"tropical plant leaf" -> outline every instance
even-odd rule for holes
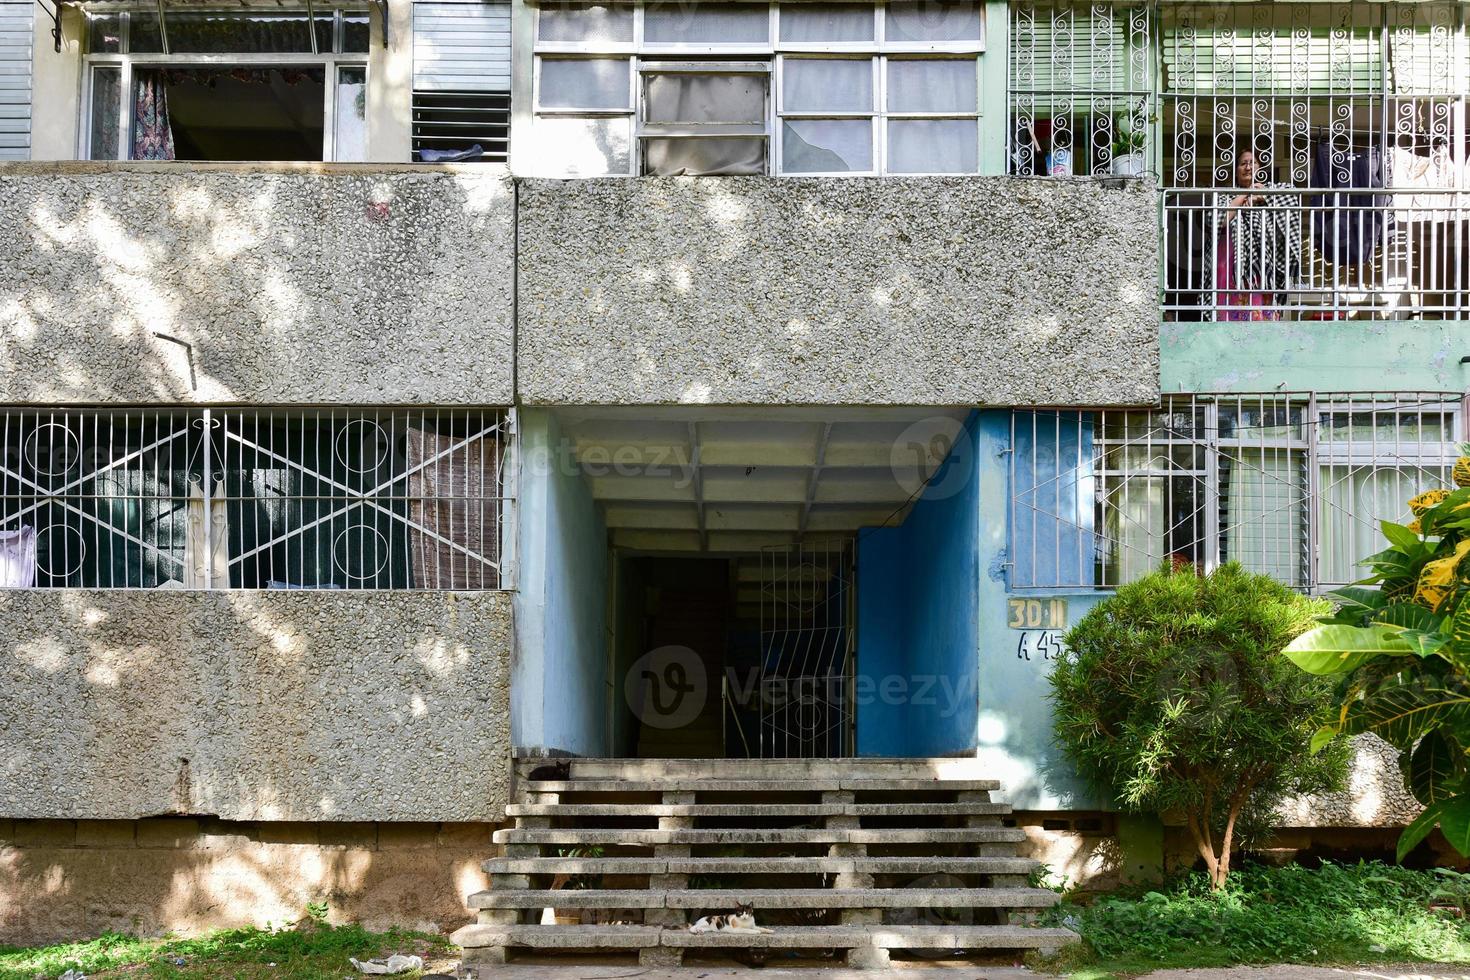
[[[1440,679],[1430,677],[1409,677],[1366,692],[1361,698],[1344,705],[1340,729],[1345,734],[1354,735],[1371,731],[1400,748],[1407,749],[1428,732],[1442,725],[1457,733],[1470,727],[1470,687],[1447,688]]]
[[[1403,656],[1415,653],[1413,646],[1398,635],[1403,631],[1381,626],[1356,627],[1341,625],[1322,625],[1296,638],[1285,649],[1284,654],[1305,672],[1318,675],[1328,675],[1350,671],[1379,656]]]
[[[1439,804],[1439,825],[1446,839],[1462,856],[1470,856],[1470,796],[1461,795]]]
[[[1383,530],[1383,536],[1389,539],[1389,543],[1410,552],[1417,551],[1423,543],[1417,534],[1403,525],[1397,525],[1391,520],[1380,520],[1379,525]]]
[[[1409,789],[1420,802],[1426,805],[1442,802],[1451,798],[1460,784],[1464,775],[1461,767],[1465,756],[1441,730],[1434,730],[1427,733],[1413,750],[1409,763],[1407,780]]]
[[[1310,741],[1309,750],[1312,755],[1319,753],[1338,733],[1337,727],[1329,726],[1321,726],[1313,735]]]
[[[1337,601],[1342,609],[1357,608],[1364,610],[1376,610],[1385,606],[1388,601],[1386,596],[1378,589],[1356,586],[1349,586],[1328,594],[1328,598]]]
[[[1405,629],[1398,634],[1401,639],[1410,644],[1416,654],[1421,658],[1430,656],[1436,653],[1448,643],[1448,637],[1438,633],[1432,633],[1411,629]]]
[[[1409,853],[1422,842],[1439,823],[1441,804],[1435,804],[1428,807],[1403,830],[1397,845],[1397,861],[1402,862]]]
[[[1409,602],[1396,602],[1387,605],[1375,611],[1371,617],[1373,622],[1381,624],[1432,633],[1438,630],[1444,622],[1445,617],[1423,606]]]
[[[1451,620],[1448,631],[1450,636],[1451,644],[1458,653],[1470,655],[1470,602],[1462,599]]]

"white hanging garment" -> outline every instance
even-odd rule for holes
[[[212,566],[212,585],[216,588],[227,588],[229,584],[228,513],[223,484],[217,480],[209,504],[209,525],[210,547],[205,547],[205,500],[203,490],[198,481],[191,481],[187,507],[187,531],[184,561],[184,587],[191,589],[206,589],[206,561]]]
[[[34,586],[36,573],[36,533],[34,527],[22,526],[17,530],[0,531],[0,588],[28,588]]]

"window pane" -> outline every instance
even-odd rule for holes
[[[541,7],[538,18],[538,40],[552,42],[631,42],[633,38],[633,6],[619,6],[570,4],[557,4]]]
[[[337,81],[334,126],[334,160],[345,162],[359,162],[367,159],[366,145],[367,129],[365,118],[366,103],[366,69],[359,67],[339,68]]]
[[[121,19],[119,14],[88,14],[87,18],[88,32],[88,52],[93,53],[115,53],[121,51]]]
[[[539,105],[549,108],[613,109],[631,109],[629,92],[630,76],[630,62],[626,59],[543,59],[541,65]]]
[[[645,121],[659,123],[743,123],[760,124],[765,122],[766,76],[722,74],[653,73],[645,75]]]
[[[788,4],[779,10],[780,40],[788,42],[852,42],[871,41],[874,37],[874,9],[872,5],[854,4]]]
[[[114,160],[118,158],[118,144],[121,76],[119,67],[94,67],[92,74],[91,108],[89,150],[89,158],[93,160]]]
[[[784,173],[834,173],[872,170],[872,124],[870,119],[818,120],[783,120],[782,167]]]
[[[978,134],[976,120],[890,120],[888,124],[888,170],[897,173],[974,173],[978,168]]]
[[[982,32],[980,9],[975,2],[945,3],[932,0],[898,0],[887,6],[885,36],[888,42],[923,42],[980,40]]]
[[[129,13],[128,48],[130,52],[156,53],[163,51],[156,12],[135,10]]]
[[[872,59],[842,60],[785,58],[782,65],[783,111],[799,112],[852,111],[867,112],[873,109],[872,74]]]
[[[310,52],[312,43],[308,28],[308,16],[304,13],[262,14],[226,12],[186,12],[176,11],[167,13],[166,26],[170,53],[238,53]],[[326,45],[320,48],[321,34],[318,38],[320,50],[330,51],[330,21],[326,20]]]
[[[887,107],[890,112],[975,112],[978,108],[977,79],[977,62],[973,59],[959,60],[889,60],[888,65]]]
[[[769,40],[769,7],[753,4],[711,4],[699,7],[672,3],[648,7],[645,11],[644,37],[645,43],[658,44],[678,43],[699,44],[765,43]]]
[[[370,23],[368,13],[343,12],[342,16],[343,26],[341,51],[348,53],[367,53],[370,49]]]
[[[630,133],[631,119],[626,117],[610,118],[542,117],[536,121],[536,142],[539,149],[538,171],[548,174],[563,174],[567,176],[596,176],[628,173],[630,164]]]
[[[651,175],[759,175],[765,173],[765,143],[763,139],[746,137],[722,138],[653,138],[644,140],[645,162],[644,173]]]

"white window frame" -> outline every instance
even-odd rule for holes
[[[366,12],[368,8],[324,6],[321,12],[333,12],[332,51],[314,55],[308,52],[173,54],[127,51],[130,28],[127,10],[119,11],[124,19],[122,51],[84,54],[82,68],[82,97],[78,100],[80,116],[77,134],[77,159],[91,160],[91,136],[95,68],[115,65],[119,68],[118,161],[131,160],[132,131],[133,73],[135,69],[163,68],[238,67],[280,68],[321,68],[324,72],[324,102],[322,162],[332,162],[335,158],[337,88],[340,68],[362,69],[370,91],[372,76],[367,52],[338,53],[344,38],[344,24],[340,14]],[[252,9],[221,7],[190,9],[189,13],[238,13]],[[280,9],[294,13],[305,13],[305,5]],[[261,8],[270,12],[278,12],[276,8]]]
[[[780,3],[765,3],[770,19],[766,43],[693,44],[645,43],[645,4],[639,1],[632,6],[632,40],[605,41],[540,41],[540,7],[533,9],[532,117],[627,118],[629,167],[613,176],[636,176],[642,173],[642,79],[647,64],[689,57],[711,57],[710,71],[720,71],[716,57],[732,61],[767,60],[770,66],[767,121],[767,174],[779,176],[872,176],[889,175],[887,130],[889,119],[950,119],[975,120],[975,171],[897,172],[901,176],[978,175],[982,156],[983,76],[981,66],[990,27],[985,3],[978,3],[979,37],[973,40],[925,42],[889,41],[886,37],[887,6],[873,3],[873,38],[865,41],[823,42],[785,42],[780,35]],[[871,119],[873,167],[865,171],[786,172],[782,164],[784,120],[866,118]],[[871,60],[874,73],[872,111],[866,112],[784,110],[784,65],[788,58]],[[887,77],[890,60],[964,60],[975,64],[976,96],[974,112],[889,112],[887,108]],[[630,110],[547,108],[541,105],[541,65],[547,58],[625,58],[629,61]]]

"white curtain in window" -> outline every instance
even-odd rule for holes
[[[947,112],[966,113],[978,111],[977,63],[974,58],[960,60],[888,60],[887,107],[889,112]]]
[[[782,110],[792,112],[870,112],[873,107],[873,72],[871,59],[823,59],[785,58],[782,67]]]
[[[888,122],[888,170],[895,173],[975,173],[978,168],[978,134],[976,120],[922,119],[893,119]]]
[[[766,112],[766,79],[762,75],[668,73],[647,75],[645,85],[645,121],[659,123],[737,123],[764,124]]]
[[[629,75],[631,66],[627,59],[546,59],[541,61],[539,104],[546,108],[591,109],[630,109]]]
[[[857,119],[789,119],[783,121],[782,144],[782,170],[788,173],[822,173],[863,172],[872,170],[872,124],[869,118]]]
[[[976,2],[949,3],[932,0],[899,0],[888,4],[885,26],[885,38],[891,42],[931,42],[980,40],[982,32],[980,8]]]
[[[1339,585],[1357,581],[1369,573],[1359,564],[1364,558],[1385,548],[1379,524],[1382,519],[1405,524],[1413,519],[1406,502],[1424,488],[1423,474],[1413,470],[1359,465],[1325,465],[1321,470],[1320,531],[1321,579],[1324,584]]]
[[[1227,480],[1226,505],[1222,521],[1225,538],[1225,558],[1238,561],[1249,571],[1268,575],[1290,586],[1302,586],[1305,499],[1304,458],[1301,451],[1265,448],[1234,450],[1224,462],[1222,479]]]
[[[784,5],[779,11],[780,37],[785,42],[852,42],[871,41],[874,36],[873,6],[860,4],[810,4],[800,3]]]
[[[1165,483],[1162,477],[1132,476],[1120,481],[1110,479],[1107,484],[1104,520],[1106,540],[1103,544],[1103,557],[1106,567],[1105,584],[1116,585],[1129,583],[1159,568],[1166,557],[1165,512]]]
[[[652,44],[714,44],[763,43],[769,39],[769,9],[766,5],[746,4],[650,4],[645,10],[644,27],[644,42]]]

